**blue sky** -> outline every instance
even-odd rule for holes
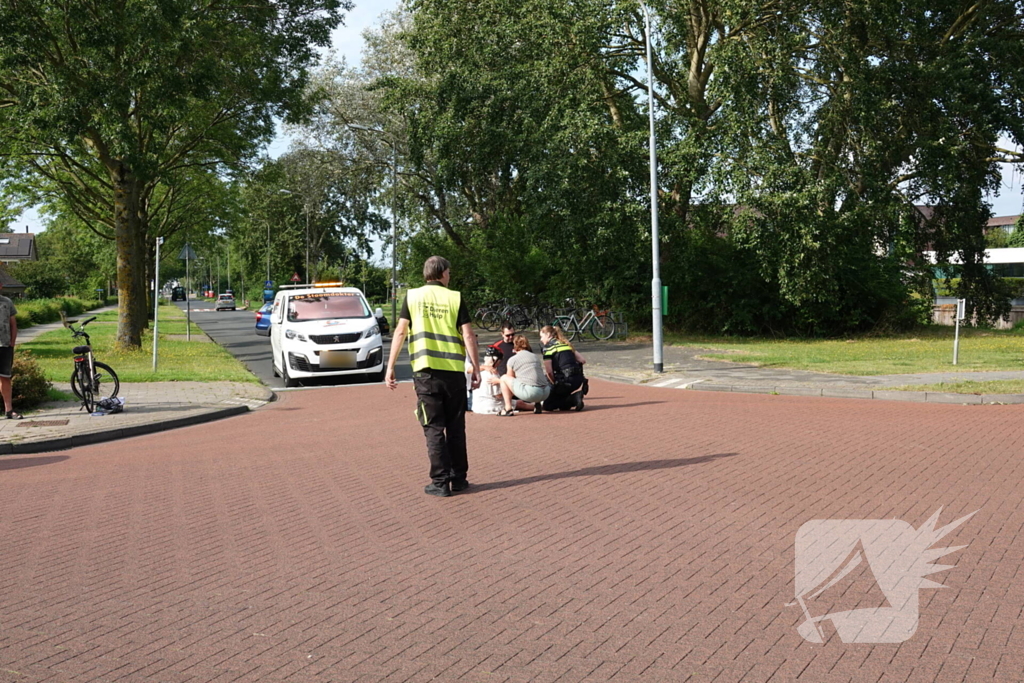
[[[376,0],[378,1],[357,4],[346,17],[344,24],[335,30],[332,37],[332,48],[340,56],[344,56],[348,64],[355,65],[360,62],[363,41],[362,35],[365,30],[375,24],[382,13],[392,10],[398,6],[399,0]],[[999,216],[1020,214],[1022,205],[1022,185],[1024,185],[1024,175],[1019,168],[1015,172],[1008,164],[1003,167],[1003,180],[1000,193],[992,198],[994,215]],[[24,231],[27,226],[31,232],[41,231],[43,226],[39,216],[35,209],[29,209],[12,226],[18,231]],[[271,156],[276,157],[285,152],[290,142],[286,135],[280,135],[270,144],[267,151]]]

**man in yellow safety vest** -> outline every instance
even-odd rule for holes
[[[433,255],[425,261],[423,272],[426,285],[408,292],[393,336],[385,381],[390,390],[396,389],[395,365],[403,343],[410,332],[409,351],[417,399],[416,416],[423,428],[427,443],[431,483],[425,487],[425,494],[446,497],[469,486],[467,478],[468,464],[465,431],[467,392],[465,362],[467,355],[472,365],[471,388],[479,386],[480,379],[476,337],[460,293],[447,288],[450,278],[450,263],[442,257]]]

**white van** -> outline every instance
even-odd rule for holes
[[[276,294],[271,312],[271,339],[274,375],[282,377],[286,387],[295,387],[301,378],[359,375],[365,375],[372,381],[383,381],[385,369],[381,334],[375,316],[359,289],[332,283],[285,287]]]

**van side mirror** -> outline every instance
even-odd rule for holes
[[[377,307],[374,313],[376,318],[383,318],[384,316],[383,311],[381,307]]]

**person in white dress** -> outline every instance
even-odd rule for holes
[[[484,351],[483,364],[481,368],[481,377],[479,387],[472,391],[472,412],[482,414],[497,415],[503,407],[500,385],[489,380],[498,378],[497,365],[500,361],[501,352],[495,348],[489,347]]]

